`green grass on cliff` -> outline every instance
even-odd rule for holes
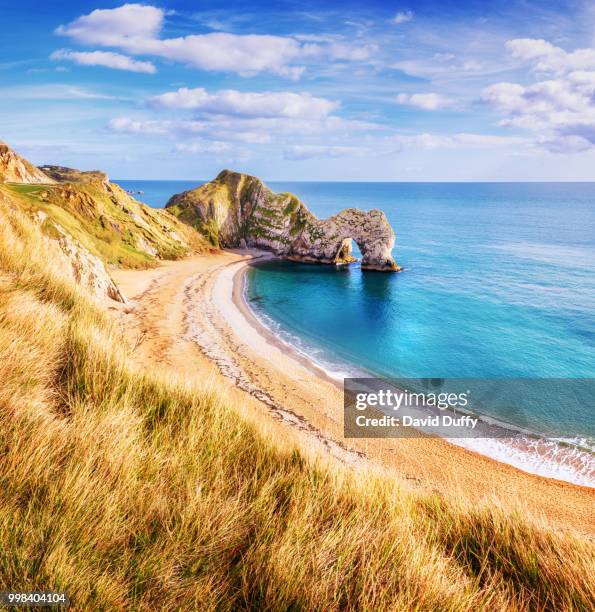
[[[210,219],[207,223],[198,217],[192,208],[181,205],[174,205],[167,208],[168,213],[174,216],[191,227],[204,237],[213,248],[220,248],[219,232],[219,228],[215,219]]]
[[[593,543],[568,534],[555,533],[494,507],[460,506],[439,496],[404,491],[392,480],[370,472],[354,473],[338,465],[319,465],[297,448],[286,446],[240,416],[240,411],[215,390],[205,390],[164,370],[162,376],[144,373],[130,364],[130,349],[109,317],[68,275],[55,247],[25,215],[7,205],[0,192],[0,517],[0,591],[65,590],[76,610],[504,610],[592,610],[595,605],[593,574],[595,551]]]
[[[144,268],[156,265],[159,259],[177,259],[193,251],[204,251],[209,247],[204,238],[163,210],[152,210],[131,198],[117,186],[110,184],[111,194],[100,181],[79,183],[62,183],[54,185],[31,185],[11,184],[0,186],[20,207],[29,212],[41,211],[60,225],[91,252],[109,264],[127,268]],[[177,232],[189,245],[189,249],[171,236],[171,231]],[[140,245],[149,245],[155,252],[148,252]],[[51,222],[44,225],[51,232]]]

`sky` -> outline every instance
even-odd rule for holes
[[[115,179],[210,179],[225,167],[273,180],[442,181],[595,180],[595,3],[581,1],[499,1],[434,0],[425,2],[350,1],[186,2],[171,0],[125,4],[120,1],[37,2],[0,0],[0,138],[34,163],[106,170]]]

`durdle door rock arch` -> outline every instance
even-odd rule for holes
[[[361,265],[363,269],[371,269],[385,271],[400,271],[391,254],[395,241],[395,235],[383,212],[376,209],[367,212],[351,208],[342,211],[336,215],[324,220],[316,219],[308,230],[301,232],[298,238],[292,245],[288,257],[299,260],[339,264],[355,261],[351,254],[352,239],[356,242],[362,254]]]
[[[346,209],[328,219],[320,220],[293,194],[285,193],[275,194],[258,178],[224,169],[213,181],[192,190],[173,196],[166,205],[168,211],[206,235],[215,246],[228,247],[251,246],[272,252],[276,255],[298,261],[339,265],[357,261],[351,254],[352,239],[356,242],[362,254],[362,269],[396,272],[401,270],[394,260],[391,253],[395,240],[395,235],[384,213],[377,209],[366,212],[354,208]]]

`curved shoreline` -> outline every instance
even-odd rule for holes
[[[475,504],[496,505],[525,514],[556,528],[572,530],[595,538],[594,489],[534,475],[438,438],[362,439],[344,438],[342,386],[301,355],[296,355],[287,343],[278,338],[255,317],[243,301],[241,279],[255,252],[244,251],[226,251],[163,263],[155,269],[113,271],[114,278],[130,301],[128,307],[110,306],[120,317],[123,332],[133,350],[131,357],[143,368],[157,368],[174,376],[183,376],[210,391],[215,386],[240,412],[271,434],[280,448],[290,449],[297,444],[317,460],[339,460],[350,468],[384,472],[405,487]]]
[[[334,385],[339,391],[343,391],[343,386],[339,380],[331,376],[323,368],[318,366],[313,360],[309,359],[301,353],[295,347],[278,337],[272,330],[259,320],[257,316],[247,302],[245,293],[246,285],[246,276],[248,269],[252,264],[251,262],[262,258],[263,256],[244,262],[235,273],[233,277],[232,299],[233,303],[252,327],[269,342],[282,350],[286,350],[291,352],[293,358],[317,376]],[[266,259],[274,259],[274,257],[266,257]]]
[[[508,466],[527,474],[595,491],[595,484],[592,477],[586,476],[576,469],[567,464],[549,459],[540,461],[536,455],[537,451],[533,448],[533,453],[517,441],[517,449],[499,439],[490,440],[490,445],[479,439],[471,438],[460,443],[447,439],[443,441],[458,449],[476,454],[502,465]],[[234,265],[237,269],[233,275],[231,297],[233,304],[255,331],[273,345],[290,354],[292,358],[308,369],[315,375],[335,386],[342,394],[344,385],[341,380],[330,375],[326,370],[304,354],[294,345],[280,337],[260,319],[248,303],[246,295],[246,275],[250,266],[262,259],[276,259],[271,254],[264,253]],[[545,444],[555,444],[535,435],[536,447],[543,441],[542,451]],[[558,467],[558,474],[553,474]],[[368,373],[369,378],[375,376]]]

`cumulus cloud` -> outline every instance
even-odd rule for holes
[[[506,44],[507,48],[516,58],[532,63],[533,71],[540,74],[547,73],[550,77],[527,86],[510,82],[500,82],[485,88],[481,96],[481,101],[502,113],[501,125],[528,130],[536,133],[536,143],[547,150],[554,152],[579,152],[595,146],[595,51],[591,49],[580,49],[570,53],[543,40],[535,39],[515,39]]]
[[[414,106],[426,110],[432,111],[441,109],[451,105],[450,99],[437,93],[419,93],[411,94],[401,93],[396,96],[397,104]]]
[[[114,9],[97,9],[86,15],[81,16],[66,26],[59,26],[56,30],[57,34],[71,37],[79,42],[86,44],[97,44],[103,46],[118,46],[126,39],[132,47],[137,42],[155,39],[162,27],[164,16],[164,11],[156,7],[138,4],[127,4]]]
[[[180,88],[149,99],[149,105],[154,109],[164,111],[169,117],[164,119],[121,117],[114,118],[108,125],[109,130],[118,132],[154,134],[162,134],[172,137],[194,138],[199,136],[207,140],[217,140],[229,142],[264,143],[274,141],[284,143],[288,140],[293,144],[296,138],[323,137],[334,136],[349,137],[350,133],[378,130],[382,127],[375,123],[336,116],[333,112],[339,108],[339,102],[315,96],[306,92],[299,93],[283,91],[271,92],[244,92],[236,90],[209,91],[204,88]]]
[[[130,57],[120,54],[112,52],[95,51],[91,52],[77,52],[65,49],[60,49],[51,54],[50,59],[57,61],[63,60],[75,62],[80,65],[91,66],[100,66],[115,69],[141,73],[152,74],[156,72],[156,68],[151,62],[135,60]]]
[[[568,52],[542,39],[515,39],[507,42],[505,46],[512,56],[522,61],[536,60],[533,67],[534,71],[558,75],[575,70],[595,70],[595,50],[590,48],[579,49],[572,52]]]
[[[308,93],[278,92],[242,92],[235,90],[223,90],[211,93],[203,88],[190,89],[186,88],[181,88],[175,91],[166,93],[152,98],[153,105],[166,109],[176,109],[198,111],[214,114],[226,114],[247,117],[323,118],[327,116],[334,110],[338,108],[338,103],[327,99],[315,97]]]
[[[404,11],[398,11],[392,20],[394,24],[400,24],[408,22],[412,20],[414,16],[413,11],[409,10]]]
[[[114,9],[97,9],[78,18],[69,24],[58,27],[55,33],[68,37],[82,44],[117,48],[133,55],[149,55],[183,63],[202,70],[232,72],[245,76],[268,72],[298,80],[304,69],[303,62],[311,58],[326,57],[333,59],[359,60],[366,59],[376,48],[372,45],[359,48],[348,45],[324,45],[302,42],[292,37],[269,35],[239,35],[221,32],[215,32],[171,38],[160,38],[165,14],[164,10],[156,7],[138,4],[127,4]]]

